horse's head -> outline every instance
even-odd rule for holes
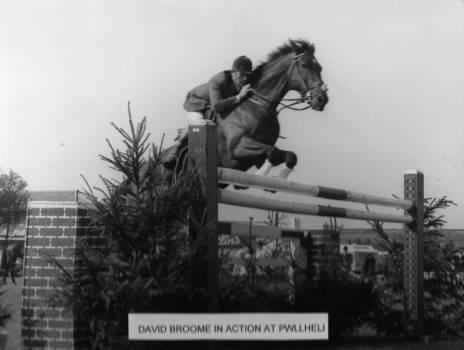
[[[290,40],[290,45],[293,51],[293,55],[291,55],[291,61],[289,71],[289,78],[287,84],[287,88],[290,90],[295,90],[299,92],[304,100],[315,110],[319,111],[323,110],[328,101],[327,88],[322,79],[321,74],[322,68],[314,56],[314,46],[304,41],[294,41]]]
[[[257,96],[266,101],[272,106],[276,106],[288,91],[293,90],[298,91],[302,97],[292,104],[306,102],[315,110],[322,111],[328,101],[327,88],[321,77],[322,68],[315,58],[314,53],[315,49],[313,45],[303,40],[288,40],[290,41],[270,53],[267,61],[256,68],[253,74],[253,82],[257,92]]]

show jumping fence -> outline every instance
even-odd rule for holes
[[[189,162],[194,165],[204,180],[203,189],[206,200],[206,222],[212,232],[217,232],[218,222],[218,203],[258,209],[280,211],[288,213],[362,220],[400,223],[404,224],[405,236],[404,243],[404,284],[406,300],[405,317],[406,321],[406,334],[420,338],[423,334],[424,307],[423,302],[423,246],[424,196],[424,177],[420,171],[409,171],[404,174],[404,199],[393,199],[327,187],[302,184],[286,180],[251,174],[234,170],[217,168],[216,125],[209,121],[189,126]],[[397,208],[404,210],[404,215],[390,214],[344,208],[278,200],[218,189],[218,183],[233,184],[307,196]],[[209,310],[215,313],[218,309],[218,247],[217,236],[208,234],[208,276]]]

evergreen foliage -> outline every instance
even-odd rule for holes
[[[27,189],[27,182],[18,174],[11,169],[9,172],[0,174],[0,224],[5,227],[5,238],[3,242],[0,266],[3,285],[7,283],[8,276],[10,276],[12,282],[16,283],[15,278],[21,273],[15,267],[15,262],[20,250],[15,248],[9,249],[8,242],[9,235],[13,225],[18,223],[24,216],[29,196]],[[0,290],[0,327],[5,327],[6,322],[11,318],[11,312],[4,299],[5,290]]]
[[[17,277],[18,273],[14,268],[14,264],[17,256],[13,253],[17,253],[17,249],[8,250],[8,239],[13,225],[18,223],[21,218],[24,218],[29,194],[27,190],[27,182],[18,174],[11,169],[9,172],[0,174],[0,223],[5,226],[5,238],[3,243],[1,263],[0,265],[3,282],[7,283],[7,277],[10,276],[13,283],[15,283],[15,277]]]
[[[455,248],[452,243],[445,244],[444,235],[441,229],[446,222],[441,215],[437,216],[437,211],[445,209],[456,204],[445,197],[438,198],[427,198],[424,202],[424,297],[425,317],[424,322],[425,334],[436,336],[464,336],[464,298],[463,269],[461,258],[464,254],[463,248]],[[405,293],[403,283],[403,256],[404,246],[402,242],[389,237],[382,224],[378,222],[371,222],[372,226],[378,234],[383,249],[387,251],[389,258],[386,273],[386,284],[378,290],[382,293],[373,320],[380,334],[397,335],[402,332],[404,322],[403,313],[405,306]]]
[[[148,143],[150,134],[146,130],[146,118],[135,125],[129,112],[129,131],[112,124],[123,139],[123,149],[116,148],[107,140],[110,150],[110,156],[99,156],[123,178],[118,180],[101,177],[103,187],[92,187],[87,183],[85,193],[89,203],[88,207],[92,216],[93,230],[80,242],[77,253],[78,268],[74,271],[68,271],[52,258],[62,271],[61,289],[54,297],[57,303],[72,305],[77,312],[84,328],[90,326],[92,337],[91,349],[104,349],[111,347],[110,342],[114,335],[127,335],[128,312],[180,312],[206,311],[206,294],[204,286],[198,284],[196,276],[203,275],[197,270],[201,265],[201,241],[190,239],[188,235],[188,210],[192,203],[201,203],[197,176],[194,171],[186,170],[174,176],[164,173],[160,160],[161,149]]]

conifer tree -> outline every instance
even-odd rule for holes
[[[128,349],[127,326],[128,313],[206,311],[206,294],[204,286],[197,282],[203,274],[197,268],[198,256],[202,243],[188,237],[188,212],[193,203],[198,204],[201,200],[195,170],[181,170],[176,174],[167,174],[161,163],[161,148],[150,143],[146,118],[137,124],[133,121],[129,108],[129,129],[125,129],[112,125],[122,138],[122,148],[116,147],[107,139],[110,155],[100,158],[116,172],[113,178],[101,177],[102,187],[91,186],[86,180],[85,194],[93,224],[93,230],[79,242],[77,270],[70,272],[55,262],[62,270],[62,290],[54,296],[57,302],[71,304],[78,313],[78,317],[84,325],[90,326],[92,349],[111,348],[111,340],[120,335]],[[139,344],[137,348],[141,350],[145,345]]]
[[[13,268],[14,260],[14,256],[8,258],[8,241],[13,224],[18,223],[19,219],[24,216],[29,196],[27,189],[27,182],[18,174],[12,170],[7,173],[0,174],[0,219],[5,228],[5,239],[3,243],[1,265],[4,283],[6,283],[7,276],[10,275],[13,282],[15,282],[15,278]]]

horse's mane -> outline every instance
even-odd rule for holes
[[[304,53],[308,53],[312,55],[314,54],[315,49],[314,45],[305,40],[300,39],[296,40],[289,39],[289,41],[280,46],[273,51],[268,55],[267,62],[272,61],[290,53],[293,53],[297,55]]]
[[[278,47],[269,54],[266,61],[257,65],[253,72],[251,80],[252,85],[259,81],[262,75],[264,68],[282,57],[291,53],[298,55],[304,53],[308,53],[313,56],[315,51],[315,46],[307,41],[302,39],[293,40],[289,38],[289,41]]]

